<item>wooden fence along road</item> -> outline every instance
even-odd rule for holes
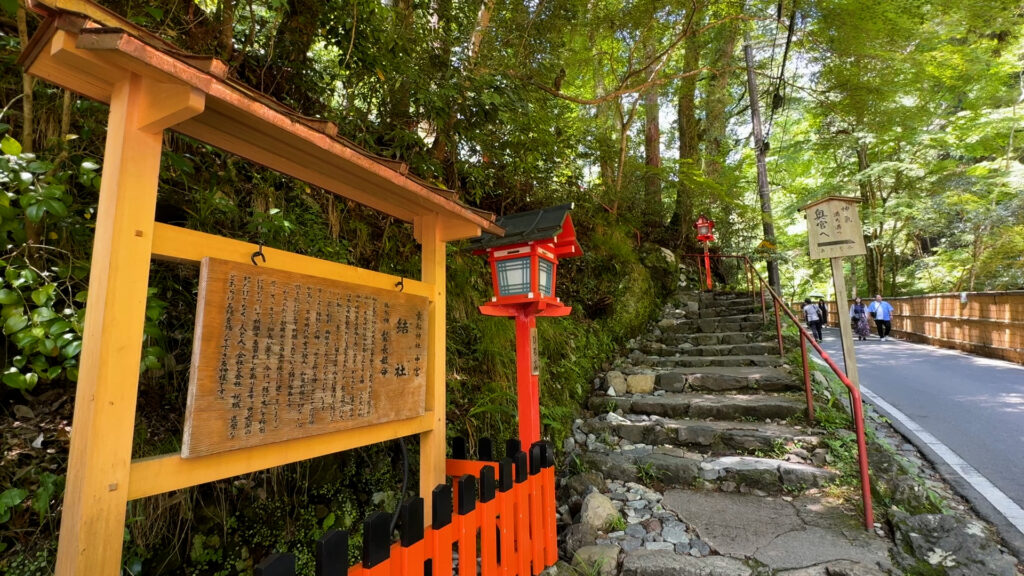
[[[893,307],[892,334],[898,338],[1024,364],[1024,291],[974,292],[886,298]],[[830,325],[836,326],[836,302],[828,302]],[[842,313],[849,314],[848,306]]]
[[[517,439],[506,442],[506,459],[493,462],[491,442],[484,439],[479,444],[479,460],[467,460],[464,439],[455,439],[452,449],[453,457],[447,461],[446,470],[453,483],[436,486],[432,495],[432,524],[424,530],[424,502],[422,498],[408,499],[399,509],[399,542],[392,543],[391,514],[377,512],[364,521],[362,563],[348,567],[348,532],[331,531],[317,542],[315,576],[407,576],[448,575],[453,573],[453,549],[457,551],[459,576],[535,576],[558,561],[557,549],[554,462],[553,447],[541,441],[531,446],[529,455],[522,451]],[[255,576],[295,576],[295,557],[285,554],[274,554],[264,559],[255,569]]]

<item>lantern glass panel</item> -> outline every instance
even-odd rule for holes
[[[539,286],[542,296],[547,297],[553,296],[553,288],[552,281],[554,269],[554,263],[543,258],[538,258],[539,282]]]
[[[707,224],[702,223],[697,226],[699,236],[700,235],[708,235],[710,232],[710,226]]]
[[[499,289],[502,296],[521,295],[529,293],[531,281],[530,274],[530,257],[526,257],[496,261]]]

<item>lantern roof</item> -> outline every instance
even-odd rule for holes
[[[504,236],[487,233],[471,240],[469,248],[476,253],[482,253],[489,249],[532,243],[548,243],[558,257],[582,256],[582,250],[577,241],[574,227],[569,213],[574,207],[573,202],[543,209],[501,216],[494,223],[505,230]]]

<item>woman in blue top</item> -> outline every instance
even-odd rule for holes
[[[893,308],[889,303],[884,301],[880,294],[875,296],[875,300],[868,306],[868,312],[874,319],[879,336],[882,341],[886,341],[891,330],[891,323]]]

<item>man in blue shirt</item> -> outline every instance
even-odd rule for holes
[[[879,336],[881,341],[886,341],[891,330],[891,321],[894,308],[889,303],[884,301],[880,293],[868,307],[868,312],[870,316],[874,318]]]

